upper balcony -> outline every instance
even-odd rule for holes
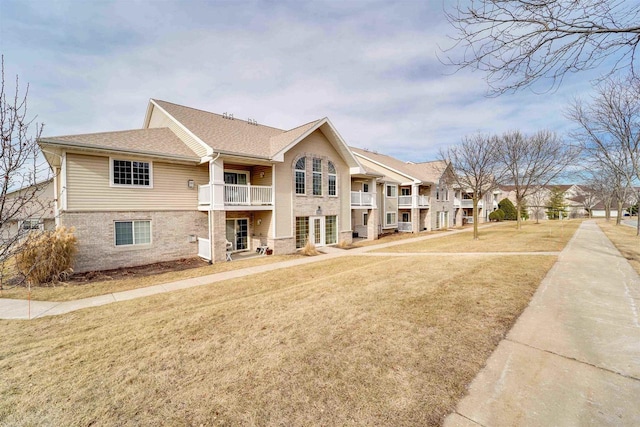
[[[461,202],[461,207],[464,208],[473,208],[473,200],[471,199],[463,199]],[[478,208],[483,208],[484,203],[482,202],[484,201],[480,200],[478,202]]]
[[[398,197],[398,206],[401,208],[424,207],[430,207],[430,201],[429,196],[423,195],[418,195],[416,198],[416,206],[414,206],[413,201],[414,196],[410,195],[403,195]]]
[[[271,209],[274,204],[272,186],[241,185],[237,184],[224,184],[224,203],[225,209],[229,208],[238,207],[249,209]],[[213,193],[211,184],[207,184],[198,186],[198,210],[212,210]]]
[[[351,191],[351,208],[376,208],[376,193],[365,192],[359,191]]]

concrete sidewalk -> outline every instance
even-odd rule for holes
[[[485,367],[472,382],[467,396],[458,403],[456,411],[445,420],[444,426],[623,426],[640,425],[640,278],[595,223],[589,221],[582,224],[540,286],[528,307],[488,360]]]
[[[162,293],[204,285],[270,271],[323,261],[342,256],[359,255],[378,249],[442,237],[464,232],[471,232],[472,228],[453,230],[406,239],[347,250],[331,247],[320,248],[325,254],[320,256],[310,257],[258,266],[250,267],[156,285],[65,302],[31,301],[31,304],[26,300],[0,298],[0,319],[33,319],[41,317],[63,314],[78,310]],[[494,224],[484,224],[483,227],[488,227]]]

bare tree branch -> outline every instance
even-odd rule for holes
[[[499,138],[496,152],[500,166],[505,172],[507,180],[514,186],[516,202],[516,209],[517,229],[521,228],[521,209],[527,196],[537,188],[544,187],[558,178],[561,174],[577,157],[579,151],[563,141],[553,132],[542,130],[530,136],[523,135],[518,131],[507,132]]]
[[[618,205],[618,213],[617,224],[621,222],[623,205],[630,195],[631,187],[640,180],[640,85],[637,79],[630,77],[625,79],[611,78],[601,83],[596,89],[596,93],[589,103],[577,98],[570,107],[567,116],[576,123],[577,129],[570,134],[584,149],[584,160],[592,165],[592,169],[597,171],[607,178]],[[640,221],[637,232],[640,236]]]
[[[39,197],[48,177],[49,168],[44,166],[41,172],[38,160],[39,149],[37,143],[43,127],[34,122],[35,118],[29,118],[27,106],[28,84],[22,96],[20,89],[19,80],[16,75],[15,91],[9,91],[5,83],[4,58],[2,57],[0,69],[1,74],[0,91],[0,290],[3,285],[8,262],[12,260],[20,247],[20,243],[29,231],[29,227],[22,227],[23,222],[28,219],[39,219],[50,206],[45,206]]]
[[[464,137],[461,143],[440,151],[440,158],[452,164],[454,172],[452,179],[459,188],[473,193],[473,222],[474,226],[473,239],[478,241],[478,202],[488,193],[497,188],[499,180],[496,176],[496,150],[497,138],[490,136],[479,134],[471,136]]]
[[[609,57],[616,58],[609,71],[613,73],[622,69],[628,69],[635,74],[637,49],[640,42],[640,3],[617,0],[471,0],[467,2],[458,2],[455,8],[444,13],[456,32],[452,37],[456,44],[444,52],[448,55],[444,62],[462,69],[467,68],[477,69],[486,73],[486,80],[493,95],[516,91],[542,80],[548,82],[548,90],[553,90],[561,83],[566,74],[588,70],[599,66]],[[461,56],[450,56],[462,51]]]

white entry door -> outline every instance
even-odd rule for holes
[[[325,246],[325,216],[313,216],[309,218],[309,226],[310,230],[309,235],[309,240],[315,244],[315,246]]]

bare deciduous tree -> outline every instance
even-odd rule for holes
[[[532,213],[535,218],[536,224],[540,224],[539,223],[540,218],[544,217],[547,207],[549,196],[549,191],[544,187],[539,186],[535,186],[531,188],[527,197],[527,201]]]
[[[4,57],[1,62],[0,107],[0,288],[2,287],[3,277],[7,270],[6,263],[13,258],[20,246],[20,242],[29,228],[21,226],[21,222],[30,218],[36,218],[49,206],[43,206],[38,197],[42,190],[49,168],[40,169],[41,161],[38,156],[39,150],[36,139],[41,135],[42,125],[34,124],[34,118],[29,118],[27,112],[28,84],[23,95],[20,94],[19,79],[15,79],[15,91],[10,91],[5,84],[4,69]]]
[[[640,5],[636,2],[627,2],[619,0],[471,0],[467,2],[458,2],[456,7],[446,12],[449,21],[457,32],[453,37],[457,44],[450,50],[463,49],[461,59],[447,58],[448,62],[460,68],[470,67],[486,72],[486,79],[494,94],[518,90],[541,80],[548,80],[550,90],[560,84],[567,73],[579,72],[597,67],[610,57],[615,60],[609,68],[611,73],[623,68],[634,70],[638,45],[640,41]]]
[[[594,169],[604,172],[613,187],[618,206],[617,224],[621,222],[622,208],[629,195],[629,190],[640,178],[640,82],[632,77],[624,79],[608,79],[597,86],[596,93],[588,103],[578,99],[573,102],[566,115],[579,126],[571,135],[581,144],[585,154],[585,160],[591,163]],[[640,220],[636,233],[640,236]]]
[[[492,136],[477,134],[472,136],[466,136],[459,145],[455,145],[440,151],[440,157],[452,165],[454,172],[452,179],[460,189],[472,192],[473,212],[473,240],[479,240],[478,225],[478,203],[487,194],[497,188],[499,179],[496,175],[496,150],[497,138]]]
[[[516,212],[517,228],[521,229],[521,208],[526,198],[534,189],[543,187],[559,177],[568,165],[577,157],[578,151],[568,144],[564,143],[555,133],[544,130],[529,136],[523,134],[518,131],[507,132],[499,138],[496,148],[496,152],[500,166],[505,172],[505,177],[514,187],[516,203]]]

